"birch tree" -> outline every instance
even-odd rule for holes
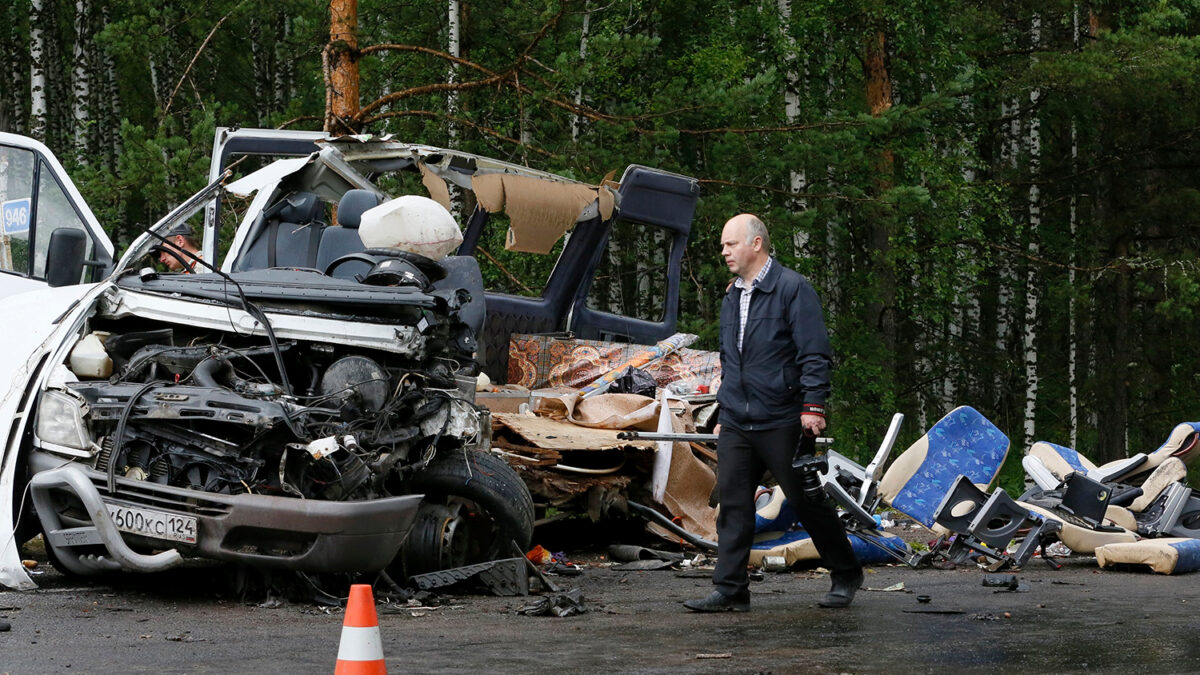
[[[90,154],[88,140],[89,136],[92,58],[91,9],[87,0],[75,0],[75,43],[73,53],[72,79],[73,83],[72,112],[74,135],[74,153],[76,162],[86,166]]]
[[[581,66],[587,63],[587,49],[592,11],[590,0],[585,0],[583,17],[579,43],[579,62]],[[584,120],[579,114],[571,116],[571,141],[577,143]],[[582,105],[583,99],[583,80],[575,87],[574,100],[577,107]]]
[[[46,33],[44,29],[46,14],[45,0],[32,0],[30,18],[30,114],[29,133],[32,137],[45,139],[47,131],[47,120]]]
[[[1037,328],[1039,300],[1039,289],[1036,267],[1030,263],[1027,267],[1025,282],[1026,297],[1024,319],[1023,352],[1025,367],[1024,448],[1028,448],[1034,443],[1036,430],[1035,421],[1038,387],[1038,361]],[[1039,186],[1041,158],[1041,129],[1038,106],[1041,91],[1035,88],[1029,94],[1031,112],[1026,139],[1029,161],[1030,186],[1028,190],[1028,239],[1027,250],[1032,258],[1037,258],[1040,249],[1038,240],[1041,223],[1041,199]],[[1041,17],[1035,13],[1031,19],[1030,40],[1035,53],[1041,45]]]
[[[777,8],[780,19],[780,29],[784,51],[784,119],[788,126],[795,125],[799,117],[801,77],[799,71],[796,41],[791,28],[791,0],[777,0]],[[806,209],[806,202],[798,195],[805,190],[807,183],[806,173],[802,167],[789,167],[789,187],[794,196],[792,207],[796,210]],[[793,253],[798,257],[803,255],[808,243],[808,232],[798,227],[793,234]]]

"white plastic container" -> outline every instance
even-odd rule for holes
[[[104,347],[104,341],[110,333],[104,332],[93,332],[86,336],[75,345],[71,352],[69,359],[70,370],[79,378],[106,378],[111,375],[113,364]]]

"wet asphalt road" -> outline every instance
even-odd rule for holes
[[[386,603],[378,606],[384,653],[390,672],[817,672],[850,673],[917,672],[1200,672],[1200,641],[1197,637],[1198,575],[1174,577],[1098,570],[1091,559],[1075,559],[1058,572],[1037,561],[1017,576],[1029,586],[1028,592],[998,592],[980,585],[985,572],[975,569],[915,571],[898,567],[873,567],[866,587],[879,590],[903,581],[906,591],[863,590],[850,610],[821,610],[815,601],[827,588],[828,576],[814,572],[771,573],[753,586],[753,610],[744,614],[700,615],[685,611],[679,602],[708,593],[708,580],[675,571],[621,572],[591,565],[582,576],[557,581],[582,590],[589,613],[567,618],[523,616],[517,611],[530,600],[473,595],[440,596],[420,610]],[[0,634],[0,673],[329,673],[334,668],[341,629],[342,610],[307,601],[279,601],[260,590],[239,598],[232,590],[229,568],[191,568],[159,575],[85,581],[66,578],[41,565],[37,592],[0,592],[0,617],[13,625]],[[930,595],[929,604],[918,603],[917,595]]]

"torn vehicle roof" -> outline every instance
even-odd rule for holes
[[[320,157],[339,160],[355,168],[360,174],[367,175],[381,171],[414,168],[422,174],[423,182],[431,197],[449,209],[449,195],[442,180],[473,192],[480,206],[490,213],[504,212],[509,216],[510,225],[505,247],[510,250],[548,254],[556,242],[578,222],[589,220],[598,214],[605,220],[611,217],[618,201],[618,193],[607,185],[592,185],[539,170],[470,153],[424,145],[361,137],[343,137],[319,142]]]

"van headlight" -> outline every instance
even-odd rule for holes
[[[84,419],[86,410],[83,402],[61,391],[47,390],[41,396],[37,415],[36,432],[39,439],[43,442],[85,452],[89,450],[91,442]]]

